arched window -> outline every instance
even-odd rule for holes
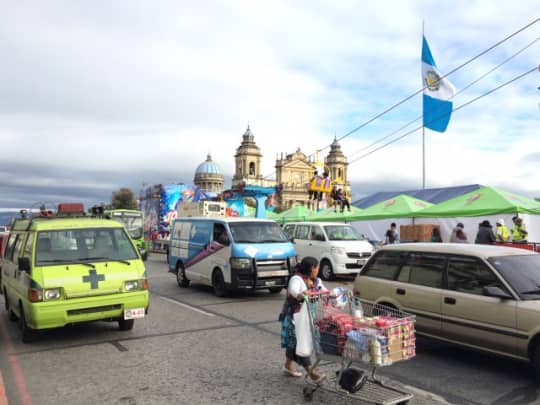
[[[255,175],[255,164],[254,162],[250,162],[249,165],[249,175]]]
[[[339,168],[338,171],[338,178],[339,178],[343,180],[344,180],[343,176],[343,172],[341,168]]]

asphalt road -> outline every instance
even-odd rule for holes
[[[209,288],[195,285],[187,289],[179,289],[173,275],[168,273],[164,255],[153,254],[147,263],[151,292],[150,314],[145,318],[136,321],[133,331],[119,332],[115,323],[100,322],[69,327],[42,333],[35,343],[21,344],[16,324],[9,322],[4,313],[0,318],[0,405],[8,404],[212,404],[304,404],[302,393],[305,381],[282,375],[280,369],[285,355],[279,346],[279,324],[276,319],[285,295],[272,295],[265,291],[249,294],[237,294],[224,298],[216,298]],[[416,358],[379,370],[383,380],[413,394],[412,404],[438,404],[448,402],[458,404],[540,404],[539,387],[532,378],[530,368],[522,363],[490,356],[419,338]],[[317,390],[312,403],[363,403],[339,397],[332,393]],[[329,285],[352,286],[351,280],[343,279]],[[327,364],[322,368],[329,374],[335,370],[335,365]]]

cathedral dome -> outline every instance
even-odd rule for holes
[[[210,154],[208,154],[207,157],[206,161],[205,161],[198,166],[195,172],[195,175],[202,174],[214,174],[221,175],[222,173],[221,168],[214,162],[213,162]]]

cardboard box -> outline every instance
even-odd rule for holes
[[[400,241],[431,241],[432,232],[434,228],[439,228],[439,225],[433,224],[416,224],[412,225],[400,225]]]

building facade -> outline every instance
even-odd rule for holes
[[[197,168],[195,172],[194,180],[193,181],[195,185],[199,187],[201,191],[206,192],[210,192],[221,193],[224,188],[224,175],[223,175],[220,167],[214,162],[213,162],[210,154],[208,154],[206,161],[202,162]]]
[[[275,180],[268,180],[263,177],[261,170],[261,164],[262,156],[260,149],[255,142],[254,137],[249,125],[243,135],[243,139],[235,154],[235,173],[232,180],[232,184],[233,188],[243,183],[247,185],[253,185],[265,187],[272,187],[276,184]]]
[[[276,158],[275,169],[276,180],[267,180],[261,173],[262,154],[260,148],[256,145],[253,134],[249,126],[243,135],[243,139],[235,154],[235,172],[232,182],[233,188],[241,184],[269,187],[277,185],[279,190],[276,194],[275,207],[278,212],[298,205],[302,205],[313,208],[314,202],[310,200],[309,185],[316,169],[315,163],[298,148],[294,153],[282,154]],[[324,171],[328,172],[333,184],[344,191],[349,199],[351,191],[347,173],[348,163],[339,143],[335,138],[328,154],[324,159]],[[323,202],[329,196],[323,195]],[[318,205],[324,207],[324,203]]]

